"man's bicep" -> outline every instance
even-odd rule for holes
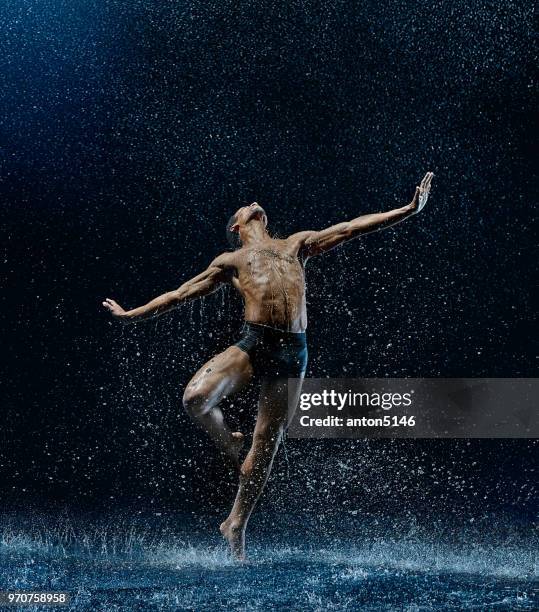
[[[298,253],[304,257],[307,257],[306,250],[306,246],[309,241],[313,239],[313,237],[319,232],[312,230],[304,230],[291,235],[288,237],[288,241],[296,244],[298,248]]]
[[[228,282],[235,273],[237,264],[237,258],[234,253],[228,252],[220,255],[213,260],[207,270],[212,270],[214,275],[219,282]]]
[[[219,256],[213,260],[205,270],[181,285],[176,291],[179,297],[194,297],[204,295],[213,292],[222,284],[228,281],[230,276],[230,268],[226,256]]]
[[[309,257],[324,253],[340,244],[348,238],[349,232],[349,223],[344,222],[319,231],[314,231],[308,232],[303,242],[303,251],[305,255]]]
[[[231,268],[229,259],[226,254],[217,257],[209,264],[208,268],[194,279],[204,283],[209,287],[214,286],[216,287],[229,280],[231,272]]]

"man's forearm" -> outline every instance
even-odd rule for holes
[[[177,289],[158,296],[146,304],[128,311],[124,314],[127,321],[141,321],[150,318],[159,316],[174,309],[183,302],[206,294],[210,292],[210,287],[208,283],[198,282],[191,280],[186,283]]]
[[[145,320],[152,317],[158,316],[175,308],[181,301],[178,290],[175,290],[159,296],[144,305],[125,312],[124,319],[129,322],[133,322]]]
[[[382,213],[377,213],[364,215],[353,220],[348,223],[351,237],[387,228],[392,226],[402,221],[412,215],[414,211],[412,205],[408,205]]]

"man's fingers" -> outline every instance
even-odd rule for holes
[[[103,306],[108,310],[113,313],[118,309],[120,308],[118,304],[113,300],[109,298],[106,299],[106,300],[102,302]]]
[[[428,193],[430,189],[430,185],[432,180],[432,177],[435,175],[431,172],[427,172],[423,179],[422,180],[420,186],[420,191]]]
[[[431,183],[434,173],[432,172],[427,172],[423,178],[420,184],[416,189],[416,192],[413,199],[412,204],[414,204],[417,202],[416,212],[420,212],[422,210],[426,203],[429,195]]]

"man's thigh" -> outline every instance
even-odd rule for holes
[[[262,380],[260,393],[257,422],[255,428],[254,435],[271,435],[280,430],[284,430],[287,426],[297,406],[303,381],[303,375],[301,378],[293,379],[267,377]]]
[[[210,399],[222,398],[239,390],[251,380],[253,373],[252,365],[248,354],[235,346],[231,346],[205,363],[194,375],[185,389],[184,398],[188,400],[194,396],[203,396]]]

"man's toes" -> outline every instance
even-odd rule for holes
[[[234,442],[235,446],[239,447],[240,449],[243,444],[245,436],[241,432],[237,431],[239,432],[233,432],[232,435],[233,439],[234,437]]]

